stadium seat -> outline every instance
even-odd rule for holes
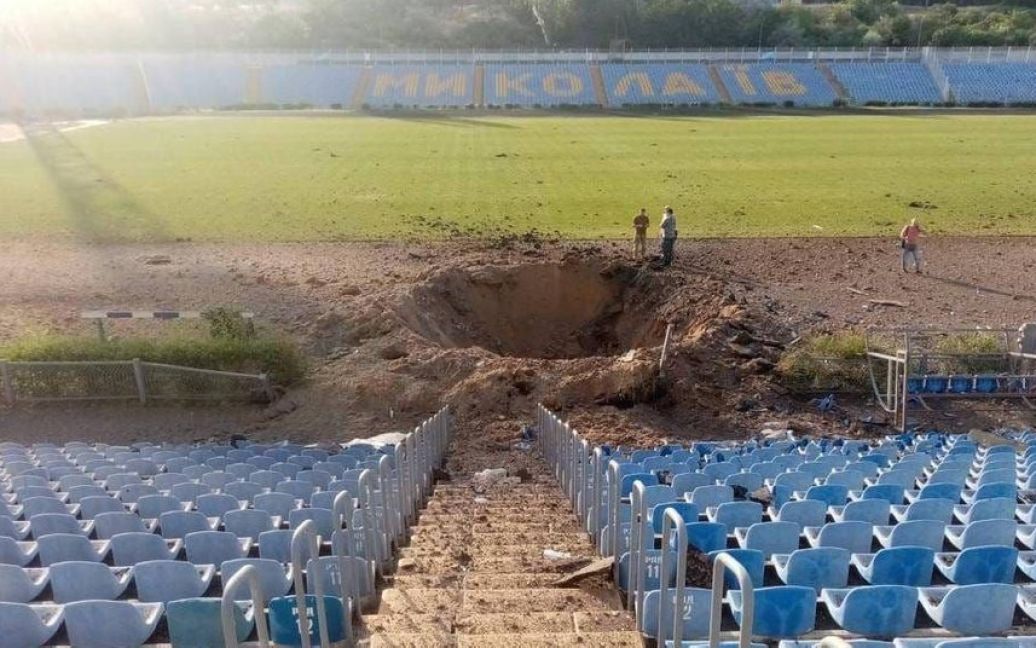
[[[970,505],[960,506],[955,507],[955,517],[963,524],[984,520],[995,519],[1013,520],[1016,512],[1016,502],[1014,498],[991,498],[979,500]]]
[[[0,537],[4,537],[13,539],[17,541],[25,540],[30,535],[30,522],[16,521],[8,517],[0,517]]]
[[[267,493],[255,496],[253,507],[257,510],[267,511],[270,515],[279,517],[285,520],[289,518],[290,512],[298,508],[294,495],[281,492],[279,493]]]
[[[120,489],[117,496],[119,500],[126,504],[132,504],[137,502],[142,497],[150,495],[159,495],[159,491],[156,487],[149,484],[136,483],[134,484],[127,484]]]
[[[233,533],[239,537],[250,537],[257,543],[262,532],[275,529],[279,526],[280,521],[265,511],[252,509],[228,511],[224,517],[224,527],[226,531]]]
[[[773,554],[789,554],[798,549],[799,543],[800,527],[796,522],[765,522],[754,524],[746,530],[740,529],[735,529],[735,535],[741,548],[760,550],[763,554],[765,559],[769,559]]]
[[[221,600],[217,598],[183,598],[168,602],[165,607],[165,616],[168,626],[170,642],[173,648],[197,648],[205,646],[220,646],[225,642],[221,622]],[[253,610],[249,607],[247,612],[238,605],[234,616],[237,642],[244,642],[251,633],[254,625]]]
[[[682,639],[695,639],[707,637],[709,630],[711,603],[711,589],[687,587],[684,591],[684,609],[682,633]],[[647,592],[644,599],[643,612],[639,618],[640,628],[645,635],[658,639],[659,646],[672,639],[673,625],[672,620],[675,598],[674,592],[670,589],[669,594],[671,601],[669,605],[663,606],[662,612],[661,629],[659,625],[659,606],[661,599],[661,592],[656,589]]]
[[[797,523],[801,528],[808,526],[821,526],[826,522],[827,508],[825,503],[809,499],[788,502],[781,506],[775,520],[776,521]]]
[[[840,627],[850,632],[871,637],[895,637],[906,633],[914,628],[918,599],[918,592],[917,588],[898,585],[872,585],[845,589],[825,589],[821,594],[821,600],[826,605],[831,616]]]
[[[843,507],[831,507],[831,517],[834,522],[851,521],[862,521],[875,526],[888,525],[890,510],[890,504],[884,499],[862,499],[849,502]]]
[[[906,506],[892,506],[891,511],[892,515],[898,522],[916,520],[935,520],[947,525],[951,523],[954,513],[955,504],[952,500],[936,498],[916,501]]]
[[[100,539],[112,539],[116,534],[137,532],[150,533],[154,531],[135,514],[123,511],[124,512],[110,512],[98,514],[95,519],[96,536]]]
[[[884,484],[876,484],[865,488],[860,499],[866,500],[871,499],[880,499],[887,500],[892,505],[899,505],[903,503],[905,492],[904,488],[899,484]]]
[[[744,501],[728,502],[721,504],[714,509],[710,509],[709,521],[721,523],[730,528],[747,527],[762,520],[762,505],[756,502]]]
[[[822,501],[828,506],[841,506],[845,505],[848,495],[848,489],[845,485],[829,484],[828,485],[814,486],[808,489],[806,493],[805,499]]]
[[[815,626],[816,593],[812,587],[787,586],[757,588],[754,593],[754,601],[755,605],[753,627],[753,635],[771,638],[793,638],[813,630]],[[740,589],[729,593],[730,608],[739,626],[742,622],[742,602]]]
[[[163,537],[169,539],[184,539],[188,533],[213,530],[215,527],[204,514],[196,511],[172,511],[160,514],[159,525]]]
[[[143,644],[150,638],[162,616],[163,606],[158,603],[135,603],[123,601],[109,601],[90,600],[74,602],[64,606],[64,621],[71,643],[78,648],[135,648]]]
[[[86,600],[113,600],[119,598],[134,577],[131,568],[109,567],[98,562],[65,561],[53,564],[50,568],[50,582],[55,602],[62,604]]]
[[[194,564],[210,564],[219,565],[226,561],[246,557],[251,544],[251,538],[239,538],[232,533],[217,531],[197,531],[185,534],[184,543],[187,559]]]
[[[9,602],[0,602],[0,626],[3,630],[3,635],[13,648],[36,648],[49,643],[64,621],[62,606],[53,605],[43,606]]]
[[[0,602],[19,603],[29,603],[38,597],[49,583],[49,569],[45,568],[37,569],[26,569],[16,565],[0,564]]]
[[[127,509],[125,505],[117,499],[105,495],[103,496],[93,496],[85,497],[79,502],[80,506],[80,515],[83,520],[88,520],[95,519],[98,514],[105,513],[117,513],[126,512]]]
[[[171,472],[169,473],[163,473],[156,475],[152,478],[152,485],[162,491],[166,491],[178,484],[190,482],[190,478],[182,473]]]
[[[764,586],[765,558],[761,551],[753,549],[722,549],[713,551],[708,554],[711,561],[714,561],[716,556],[721,553],[726,553],[739,562],[748,572],[754,587],[760,587]],[[728,589],[739,589],[740,585],[735,574],[725,569],[724,576],[725,583]]]
[[[1002,632],[1011,628],[1018,592],[1018,588],[1013,585],[998,583],[986,583],[951,587],[923,588],[919,589],[919,599],[929,617],[945,629],[965,635],[984,635]]]
[[[840,547],[847,550],[851,553],[868,553],[871,547],[873,534],[872,526],[866,522],[852,521],[850,522],[828,523],[821,527],[806,527],[803,531],[804,536],[812,547]]]
[[[690,546],[704,553],[726,548],[727,528],[724,524],[705,522],[695,522],[686,524],[687,539]]]
[[[118,566],[132,566],[146,561],[163,560],[176,560],[182,548],[183,539],[177,539],[171,542],[162,536],[152,533],[141,533],[136,532],[117,534],[111,538],[111,551],[113,563]]]
[[[139,600],[143,602],[152,602],[167,603],[179,599],[203,596],[212,582],[216,567],[212,565],[196,565],[189,562],[172,560],[151,560],[137,563],[133,569],[134,580]]]
[[[8,537],[0,536],[0,564],[7,564],[22,567],[28,565],[31,561],[35,559],[38,553],[38,543],[32,542],[20,542]]]
[[[107,556],[110,550],[110,541],[101,541],[91,542],[85,535],[77,534],[64,534],[59,533],[44,536],[37,541],[41,566],[48,567],[59,562],[72,561],[102,562]]]
[[[183,502],[195,503],[198,497],[205,494],[213,492],[209,487],[202,484],[190,482],[192,483],[186,483],[178,484],[169,489],[169,494]]]
[[[252,504],[255,497],[266,492],[266,489],[259,485],[249,481],[241,481],[231,483],[224,487],[223,492],[240,500]]]
[[[184,511],[185,505],[177,498],[171,496],[161,495],[155,495],[141,497],[137,503],[137,514],[143,519],[159,519],[163,513],[177,511]]]
[[[253,566],[257,571],[261,584],[263,595],[268,598],[286,596],[292,587],[292,574],[291,567],[271,559],[242,558],[229,560],[222,563],[220,567],[221,582],[225,584],[232,578],[235,573],[246,566]],[[241,588],[236,594],[239,601],[249,600],[251,596],[247,589]]]
[[[710,485],[711,481],[704,474],[698,473],[685,473],[674,476],[671,485],[674,490],[679,494],[690,493],[699,487]]]
[[[945,534],[948,541],[959,550],[986,545],[1014,546],[1016,534],[1019,527],[1013,520],[1003,520],[995,519],[975,522],[965,525],[950,525],[946,527]]]
[[[278,645],[301,645],[301,638],[297,621],[296,600],[295,596],[274,598],[269,602],[270,640]],[[326,594],[323,598],[328,621],[327,633],[332,643],[342,642],[346,637],[345,623],[349,621],[344,609],[342,599]],[[317,610],[317,599],[315,595],[306,595],[305,599],[306,609]],[[310,639],[316,645],[320,640],[317,625],[313,623],[310,627]]]
[[[892,526],[882,526],[874,528],[874,535],[882,547],[918,546],[928,548],[933,551],[941,551],[943,547],[945,525],[941,522],[930,520],[916,520],[897,523]]]
[[[1018,552],[1014,547],[1002,546],[979,546],[966,549],[959,553],[936,553],[935,565],[949,581],[958,585],[966,585],[988,583],[1013,583],[1016,567],[1018,563]]]
[[[923,547],[900,546],[881,550],[875,554],[854,554],[851,558],[851,562],[863,579],[873,585],[903,585],[916,587],[929,585],[932,579],[933,563],[935,554],[931,549]]]
[[[242,506],[241,502],[231,495],[223,494],[209,493],[198,497],[195,507],[197,511],[209,518],[217,518],[222,522],[226,512],[242,510]]]
[[[261,558],[267,558],[284,563],[291,563],[290,547],[291,537],[293,532],[290,530],[274,530],[260,533],[258,544],[259,544],[259,554]]]
[[[733,490],[730,486],[715,485],[696,487],[688,500],[698,506],[700,510],[704,510],[710,507],[717,507],[721,504],[733,501]]]
[[[794,585],[812,587],[818,592],[824,588],[842,588],[846,586],[849,572],[850,556],[848,551],[835,547],[819,547],[808,549],[800,549],[788,554],[775,554],[772,558],[778,577],[787,585]]]

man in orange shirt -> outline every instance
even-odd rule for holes
[[[637,259],[643,259],[646,255],[646,233],[650,220],[646,212],[646,209],[642,208],[639,214],[633,219],[633,226],[635,230],[634,253]]]
[[[904,272],[908,272],[908,258],[913,264],[915,269],[918,274],[922,273],[922,265],[920,247],[920,238],[923,231],[916,218],[911,220],[909,224],[903,228],[900,235],[902,251],[902,267]]]

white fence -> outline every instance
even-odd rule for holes
[[[80,361],[16,362],[0,361],[0,392],[7,403],[62,401],[104,401],[137,400],[142,403],[157,400],[272,401],[276,396],[267,374],[250,374],[202,369],[134,360],[127,361]]]

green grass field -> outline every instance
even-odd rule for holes
[[[634,211],[644,205],[655,221],[665,203],[675,206],[683,236],[888,235],[910,216],[920,216],[933,232],[960,234],[1035,234],[1036,222],[1036,116],[1011,114],[903,114],[723,115],[696,117],[579,116],[382,118],[357,116],[226,116],[126,121],[64,133],[50,132],[0,146],[0,239],[32,238],[99,241],[283,241],[445,236],[451,229],[488,235],[533,229],[579,238],[627,236]],[[928,202],[927,211],[909,205]]]

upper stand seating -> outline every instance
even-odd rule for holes
[[[829,65],[832,72],[845,88],[852,103],[864,105],[876,103],[887,104],[913,104],[920,105],[941,103],[942,99],[939,89],[925,65],[919,62],[893,62],[857,63],[833,63]]]
[[[965,63],[947,63],[942,66],[949,81],[956,100],[959,104],[982,103],[1000,103],[1004,104],[1036,102],[1036,63]]]
[[[583,64],[490,64],[485,66],[485,104],[492,106],[546,107],[566,105],[598,105],[588,65]]]
[[[609,105],[613,106],[655,104],[662,105],[694,105],[719,103],[721,99],[710,78],[707,66],[703,64],[672,64],[654,63],[632,64],[609,63],[600,65]]]
[[[837,97],[835,91],[815,65],[807,63],[757,63],[753,64],[722,64],[717,66],[721,78],[735,104],[768,104],[783,105],[788,103],[798,106],[819,107],[832,106]]]

